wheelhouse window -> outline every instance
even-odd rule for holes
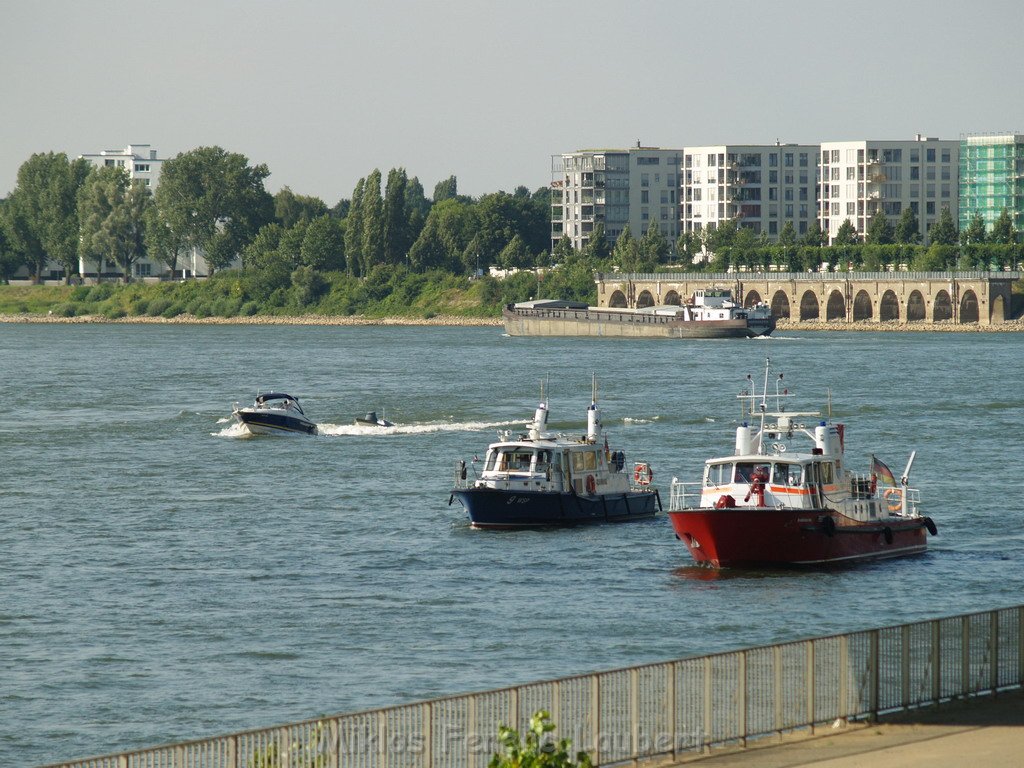
[[[575,471],[591,471],[597,469],[597,455],[596,451],[581,451],[572,453],[572,469]]]
[[[529,472],[534,455],[534,451],[514,448],[506,448],[489,451],[485,459],[484,471],[511,472]]]
[[[802,468],[800,464],[784,463],[778,463],[774,465],[772,480],[775,485],[796,486],[800,485],[802,476]]]
[[[718,486],[730,484],[732,475],[732,466],[730,462],[723,464],[712,464],[708,465],[706,471],[705,484],[709,486]]]

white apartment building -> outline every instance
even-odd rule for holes
[[[960,143],[955,140],[941,140],[918,135],[911,141],[869,141],[823,142],[820,146],[820,172],[818,196],[820,225],[831,244],[844,221],[849,219],[860,235],[864,236],[874,214],[881,209],[894,227],[906,208],[913,209],[918,220],[923,243],[930,243],[929,232],[946,206],[956,222],[959,207],[958,182]]]
[[[551,245],[553,250],[563,235],[568,237],[575,249],[581,250],[587,245],[596,226],[603,225],[606,238],[612,245],[628,225],[632,236],[639,239],[647,232],[652,222],[656,223],[667,240],[673,253],[680,230],[679,214],[681,150],[644,147],[638,142],[636,147],[627,149],[584,150],[552,156],[552,220]]]
[[[131,144],[122,150],[103,150],[97,154],[83,154],[78,157],[87,160],[97,167],[112,166],[122,167],[128,172],[130,179],[141,179],[151,191],[155,191],[158,184],[161,169],[164,159],[157,158],[157,151],[152,149],[149,144]]]
[[[735,219],[742,226],[775,242],[787,222],[791,222],[798,238],[804,235],[817,216],[816,198],[818,145],[777,144],[771,145],[721,145],[684,148],[682,178],[682,231],[694,233],[717,228],[721,222]]]

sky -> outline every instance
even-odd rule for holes
[[[267,190],[318,196],[331,207],[374,169],[404,168],[431,196],[435,183],[455,174],[459,192],[475,196],[524,185],[532,191],[551,182],[551,155],[583,148],[667,147],[710,144],[912,139],[916,133],[951,140],[970,133],[1024,132],[1024,92],[1019,71],[1024,7],[1018,0],[809,2],[805,0],[631,0],[402,1],[398,0],[94,0],[0,0],[0,198],[15,188],[18,168],[35,152],[65,152],[69,157],[147,143],[165,159],[201,146],[218,146],[268,166]]]

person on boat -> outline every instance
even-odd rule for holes
[[[762,465],[755,468],[750,479],[750,487],[744,501],[746,502],[750,500],[753,495],[756,499],[756,506],[761,507],[765,506],[764,497],[765,486],[769,477],[767,467]]]

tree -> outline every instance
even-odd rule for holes
[[[810,224],[807,231],[801,241],[801,245],[812,247],[823,247],[827,242],[827,234],[821,228],[819,220],[815,219]]]
[[[389,171],[383,206],[383,263],[394,264],[404,263],[412,241],[409,236],[409,215],[406,205],[406,191],[408,180],[404,167]]]
[[[967,228],[960,233],[960,240],[962,245],[982,244],[986,242],[986,229],[983,217],[980,212],[974,215],[970,221]]]
[[[77,194],[92,167],[84,158],[70,161],[64,153],[33,154],[19,169],[16,185],[6,203],[7,234],[11,246],[29,266],[35,281],[39,281],[49,258],[58,261],[65,267],[65,281],[69,280],[71,274],[77,271],[77,250],[79,225],[77,205]]]
[[[6,234],[4,221],[3,206],[4,201],[0,201],[0,280],[6,283],[11,279],[23,263],[21,259],[15,251],[10,242]]]
[[[778,243],[780,246],[789,247],[795,246],[797,241],[795,228],[794,228],[792,220],[787,220],[778,238]]]
[[[384,203],[381,193],[381,171],[375,168],[366,179],[360,206],[362,218],[361,271],[362,276],[368,276],[373,267],[384,262]]]
[[[595,260],[605,260],[611,255],[611,247],[605,234],[604,225],[601,223],[596,224],[584,249],[584,255],[589,258]],[[567,242],[571,243],[568,238],[563,235],[563,239]],[[563,259],[556,259],[556,263],[563,263]]]
[[[178,268],[178,262],[190,249],[182,232],[174,232],[162,215],[156,204],[147,207],[145,225],[145,238],[146,250],[149,257],[162,262],[166,264],[173,279]]]
[[[958,235],[956,226],[954,222],[948,206],[943,208],[938,220],[933,226],[930,232],[931,242],[941,245],[954,245],[957,243]]]
[[[361,267],[363,262],[362,239],[363,225],[362,202],[365,186],[365,178],[360,178],[355,186],[348,213],[345,219],[346,224],[345,237],[345,249],[348,272],[356,276],[362,275]]]
[[[667,239],[656,222],[652,220],[639,245],[640,255],[642,263],[654,265],[667,262],[670,251],[670,247]]]
[[[344,223],[326,214],[308,223],[301,246],[300,261],[302,265],[321,271],[343,270],[345,265]]]
[[[916,215],[912,207],[907,206],[902,212],[894,232],[896,242],[902,244],[915,244],[919,243],[921,239],[920,226]]]
[[[894,243],[894,229],[887,217],[879,208],[876,212],[869,223],[865,239],[865,243],[879,245],[888,245]]]
[[[859,234],[849,218],[846,218],[840,226],[833,241],[833,245],[856,245],[859,241]]]
[[[444,200],[455,199],[458,197],[456,176],[452,175],[448,179],[438,182],[435,186],[433,194],[433,201],[435,204]]]
[[[1007,208],[1003,208],[999,218],[994,222],[991,235],[991,242],[999,244],[1011,244],[1016,242],[1017,234],[1012,219]]]
[[[570,754],[571,740],[562,739],[556,743],[546,742],[545,735],[555,730],[556,726],[550,722],[551,715],[547,711],[539,710],[530,718],[528,730],[524,740],[516,730],[505,726],[499,728],[498,740],[502,746],[502,752],[494,753],[488,763],[488,768],[592,768],[592,758],[585,752],[577,752],[574,761]]]
[[[202,250],[211,271],[228,266],[241,252],[263,226],[274,219],[274,200],[265,189],[263,182],[270,172],[265,164],[250,166],[246,157],[215,146],[199,148],[176,156],[163,164],[160,183],[155,195],[160,214],[172,231],[175,238],[181,238],[188,246]]]
[[[612,253],[612,260],[622,271],[633,272],[638,270],[640,259],[639,244],[632,235],[629,225],[627,224],[616,240]]]
[[[702,245],[698,233],[687,231],[680,234],[677,239],[676,246],[677,258],[688,266],[692,266],[695,260],[702,251]]]
[[[146,254],[145,236],[148,221],[153,216],[148,212],[153,203],[151,194],[141,181],[132,181],[124,168],[117,166],[105,166],[90,173],[78,197],[78,217],[81,222],[78,249],[83,260],[91,258],[97,261],[97,277],[102,274],[104,260],[113,261],[121,267],[124,283],[130,282],[132,265]]]
[[[294,194],[289,187],[285,186],[274,196],[274,217],[284,228],[290,228],[301,220],[311,221],[327,214],[328,209],[325,203],[319,198]]]
[[[498,257],[498,265],[504,269],[520,269],[533,266],[533,258],[526,248],[522,237],[516,234],[500,253]]]

